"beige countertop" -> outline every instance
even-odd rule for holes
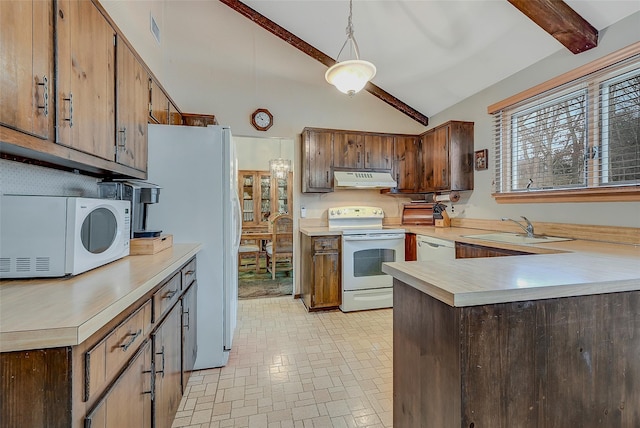
[[[382,271],[451,306],[467,306],[615,292],[640,290],[640,246],[628,245],[581,240],[576,240],[524,245],[500,243],[465,237],[490,232],[476,229],[403,226],[407,232],[426,235],[452,241],[530,252],[535,254],[518,256],[483,258],[430,262],[401,262],[385,263]]]
[[[142,255],[130,256],[93,270],[70,278],[19,280],[7,280],[0,282],[0,352],[76,345],[81,343],[129,306],[134,303],[195,255],[201,248],[201,244],[176,244],[170,248],[153,255]]]

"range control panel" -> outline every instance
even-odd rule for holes
[[[366,206],[347,206],[343,207],[328,208],[328,220],[339,219],[355,219],[359,218],[366,219],[380,219],[384,218],[384,213],[383,208]]]

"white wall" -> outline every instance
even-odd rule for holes
[[[268,137],[270,138],[260,137],[254,137],[234,136],[234,140],[236,145],[236,151],[238,158],[238,169],[243,170],[259,170],[264,171],[269,170],[269,159],[282,158],[291,160],[295,160],[294,141],[290,138]],[[295,168],[292,164],[292,169],[295,175]]]

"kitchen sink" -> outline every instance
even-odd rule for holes
[[[464,235],[463,237],[497,242],[519,244],[532,244],[565,241],[571,240],[571,238],[567,238],[547,236],[540,236],[528,237],[527,235],[508,233],[500,232],[498,233],[492,233],[472,235]]]

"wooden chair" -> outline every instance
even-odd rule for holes
[[[291,271],[293,268],[293,220],[291,215],[287,214],[281,214],[271,218],[270,225],[272,232],[272,241],[266,245],[266,261],[267,269],[272,275],[273,280],[276,276],[276,269],[280,271]],[[277,266],[278,260],[284,260],[288,260],[287,266]]]
[[[248,270],[249,264],[243,262],[243,259],[251,258],[255,258],[255,270],[258,274],[260,270],[260,256],[261,252],[259,246],[255,241],[251,240],[245,240],[240,244],[238,251],[238,271]]]

